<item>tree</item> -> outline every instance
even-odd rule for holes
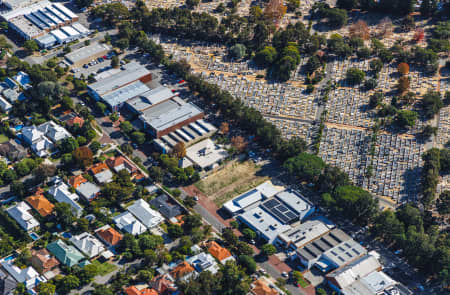
[[[365,72],[356,68],[349,68],[346,74],[346,78],[349,82],[350,83],[354,85],[357,84],[359,84],[364,80],[365,76]]]
[[[244,295],[248,293],[250,289],[250,283],[248,277],[243,272],[235,263],[231,261],[227,261],[225,265],[221,267],[220,271],[222,275],[219,277],[219,281],[220,289],[216,294],[227,295]]]
[[[403,30],[408,32],[415,28],[416,25],[415,24],[414,17],[410,15],[407,15],[402,21],[402,26]]]
[[[363,189],[359,187],[351,185],[344,186],[338,187],[333,195],[335,201],[335,205],[334,210],[342,214],[344,214],[351,220],[359,224],[364,225],[369,221],[376,215],[378,208],[378,202],[370,193]]]
[[[327,295],[326,291],[324,289],[320,288],[318,288],[316,293],[318,294],[316,295]]]
[[[122,51],[128,48],[129,46],[129,39],[127,38],[122,38],[118,40],[117,39],[116,46]]]
[[[366,90],[372,90],[376,88],[378,84],[378,83],[377,79],[373,78],[371,78],[366,80],[365,79],[364,86]]]
[[[450,191],[446,190],[447,191],[442,192],[437,200],[436,205],[437,209],[440,214],[450,214]]]
[[[399,110],[396,117],[396,121],[397,125],[403,128],[408,126],[410,127],[414,126],[418,116],[416,112],[408,110]]]
[[[186,155],[186,148],[184,142],[178,142],[173,148],[172,153],[174,156],[180,159],[184,158]]]
[[[300,6],[300,0],[287,0],[286,4],[287,6],[287,10],[292,12],[299,8]]]
[[[192,233],[193,230],[200,227],[202,224],[202,219],[200,215],[196,214],[189,214],[191,215],[186,215],[182,218],[184,222],[182,226],[185,233],[188,234]]]
[[[283,16],[286,12],[287,11],[287,7],[285,5],[284,6],[282,1],[278,0],[270,0],[264,10],[264,14],[266,18],[274,22],[278,22]]]
[[[378,34],[382,37],[387,37],[391,36],[393,31],[393,27],[392,20],[388,17],[384,17],[379,23],[377,26]]]
[[[240,152],[242,152],[246,149],[247,145],[247,143],[243,137],[241,136],[234,136],[233,138],[232,136],[231,142],[233,147]]]
[[[246,54],[246,47],[242,44],[236,44],[231,47],[230,48],[229,53],[231,57],[235,59],[239,59],[243,58]]]
[[[122,132],[127,134],[133,131],[133,127],[131,123],[128,121],[124,121],[120,123],[120,126],[119,126]]]
[[[267,257],[275,254],[276,252],[276,247],[271,244],[266,244],[261,247],[261,253],[265,256]]]
[[[374,73],[378,73],[382,70],[383,66],[383,62],[378,58],[373,60],[369,63],[370,68]]]
[[[318,178],[325,167],[325,164],[321,158],[315,155],[309,154],[304,152],[294,157],[290,158],[284,163],[284,167],[288,170],[288,172],[294,175],[303,180],[310,182],[315,182]]]
[[[242,233],[244,236],[248,241],[253,240],[256,238],[256,233],[252,230],[250,228],[247,228],[243,229]]]
[[[410,85],[410,81],[409,77],[405,76],[402,76],[398,81],[397,88],[400,93],[403,93],[409,89]]]
[[[423,97],[422,102],[424,113],[424,114],[427,118],[431,118],[436,114],[439,112],[439,111],[444,105],[439,92],[431,91],[430,89]]]
[[[60,280],[57,283],[57,292],[62,294],[66,294],[70,292],[71,290],[79,287],[80,285],[80,281],[78,277],[74,275],[71,274],[64,277]]]
[[[221,134],[225,135],[228,134],[229,130],[229,124],[226,122],[222,122],[219,129]]]
[[[106,111],[107,110],[107,106],[104,104],[100,102],[97,102],[96,104],[96,108],[101,112],[99,113],[104,114]]]
[[[77,141],[72,137],[68,137],[68,138],[63,139],[61,143],[60,144],[60,149],[62,153],[71,153],[79,147],[79,145]]]
[[[421,134],[425,139],[429,139],[432,135],[436,135],[438,130],[438,128],[430,125],[426,125],[422,131]]]
[[[38,285],[38,290],[40,295],[52,295],[54,294],[56,290],[56,286],[51,283],[47,282],[43,282]]]
[[[366,22],[362,20],[357,20],[359,21],[353,24],[349,27],[349,32],[351,37],[355,37],[360,38],[364,40],[369,40],[370,38],[370,31],[368,26]],[[345,0],[343,1],[347,1],[349,0]],[[352,1],[354,0],[350,0]]]
[[[87,139],[83,136],[79,135],[81,136],[76,137],[78,138],[76,139],[80,147],[81,146],[82,146],[86,144],[87,143]]]
[[[112,57],[111,62],[111,66],[114,68],[118,68],[120,64],[119,59],[116,55]]]
[[[93,154],[90,148],[86,146],[83,146],[78,148],[74,151],[72,155],[75,162],[79,167],[85,168],[90,166],[93,162]]]
[[[246,255],[241,255],[239,257],[238,256],[239,264],[243,266],[246,270],[246,272],[247,274],[251,274],[255,272],[257,267],[255,260],[250,256]]]
[[[257,52],[254,58],[254,60],[258,66],[265,67],[271,66],[274,61],[275,61],[277,54],[277,52],[275,48],[271,46],[265,46],[263,49]]]
[[[13,181],[10,185],[10,191],[16,196],[21,199],[24,197],[25,197],[26,193],[25,185],[20,181]]]
[[[397,68],[400,74],[405,75],[407,75],[409,72],[410,68],[408,64],[403,62],[399,64]]]
[[[129,143],[125,143],[123,144],[122,144],[121,148],[122,152],[129,156],[132,155],[134,149],[133,148]]]
[[[60,202],[55,204],[55,213],[57,222],[64,228],[66,228],[72,224],[74,220],[74,216],[73,216],[71,207],[69,204]]]
[[[183,230],[181,226],[174,224],[170,223],[167,227],[168,233],[171,238],[174,239],[181,237],[183,234]]]
[[[39,49],[39,47],[35,40],[29,40],[25,41],[23,46],[29,54],[33,53],[34,51],[38,51]]]
[[[131,133],[131,138],[136,144],[141,145],[145,143],[145,138],[146,140],[145,133],[139,131],[135,131]]]
[[[186,6],[191,9],[195,8],[196,7],[197,7],[200,2],[200,0],[186,0]]]

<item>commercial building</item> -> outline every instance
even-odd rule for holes
[[[368,251],[342,231],[338,229],[333,229],[333,230],[317,239],[314,240],[303,247],[296,250],[296,256],[305,267],[309,269],[315,267],[324,273],[328,272],[331,270],[341,267],[366,254]]]
[[[121,106],[127,101],[132,98],[151,89],[139,80],[136,81],[115,90],[101,96],[101,100],[106,103],[109,108],[114,111],[118,111]]]
[[[237,220],[245,224],[253,230],[261,238],[265,240],[269,243],[272,243],[276,238],[280,232],[284,232],[290,228],[289,226],[281,223],[270,214],[265,211],[265,210],[258,206],[258,207],[249,210],[238,216]]]
[[[279,193],[275,196],[278,200],[282,202],[284,206],[275,208],[278,210],[273,210],[266,206],[267,209],[271,211],[276,211],[276,213],[280,213],[284,210],[289,209],[293,211],[293,215],[292,213],[291,216],[287,216],[287,218],[283,218],[282,222],[291,223],[298,219],[303,220],[309,216],[314,212],[314,208],[313,204],[298,192],[294,190],[290,189]],[[296,218],[292,218],[295,214]]]
[[[74,67],[79,67],[99,57],[106,55],[112,48],[106,44],[100,43],[95,43],[88,46],[83,47],[65,55],[65,59]]]
[[[212,169],[216,166],[228,156],[228,152],[208,138],[186,149],[186,158],[190,160],[195,166],[200,168],[204,170],[208,170]]]
[[[177,97],[171,99],[158,104],[142,112],[142,113],[139,117],[146,131],[154,136],[154,137],[159,138],[198,120],[204,117],[203,111],[192,103],[187,103]]]
[[[97,82],[88,85],[88,92],[93,98],[97,100],[101,100],[103,96],[107,94],[134,82],[139,81],[146,83],[150,81],[152,77],[150,71],[146,67],[141,65],[137,62],[132,62],[123,66],[123,70],[97,81]],[[139,95],[139,93],[135,95]]]
[[[273,186],[271,182],[267,181],[253,189],[242,194],[232,200],[226,202],[223,206],[224,209],[232,215],[236,215],[243,212],[244,210],[257,203],[264,199],[267,199],[272,197],[280,191],[280,189]]]
[[[314,240],[329,232],[334,228],[334,224],[327,224],[319,220],[309,220],[296,226],[290,228],[286,231],[279,234],[274,243],[276,245],[282,248],[293,250],[300,248]]]
[[[141,94],[127,101],[128,108],[137,114],[141,114],[142,112],[155,105],[177,96],[173,91],[164,86],[159,86],[159,87],[152,89]]]

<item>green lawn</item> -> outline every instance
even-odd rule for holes
[[[0,134],[0,144],[3,143],[7,142],[9,139],[6,135],[2,134]]]
[[[91,263],[97,266],[97,275],[103,276],[117,269],[117,266],[107,262],[101,263],[98,261],[96,260]]]
[[[309,284],[303,277],[301,278],[296,282],[302,287],[303,288],[304,288],[310,285]]]

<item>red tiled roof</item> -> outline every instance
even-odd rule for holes
[[[74,176],[69,179],[69,184],[75,188],[76,188],[82,184],[83,183],[88,181],[81,175],[77,175],[79,176]]]
[[[81,118],[81,117],[75,116],[77,117],[74,117],[66,121],[66,124],[70,126],[75,126],[73,125],[77,124],[81,127],[82,127],[84,123],[84,119]]]
[[[36,195],[26,198],[26,200],[30,206],[34,208],[40,215],[44,217],[49,215],[53,212],[54,206],[51,202],[47,199],[38,191]]]
[[[118,244],[123,238],[123,235],[121,234],[111,227],[107,228],[109,229],[105,229],[97,231],[98,236],[99,236],[105,241],[111,245],[114,246]]]
[[[105,163],[101,162],[102,163],[98,163],[92,166],[89,170],[93,175],[95,175],[103,171],[108,169],[108,167]]]
[[[177,279],[181,278],[190,273],[194,271],[194,269],[188,262],[184,261],[177,266],[170,272],[171,276],[175,279]]]
[[[220,261],[222,261],[227,258],[232,256],[228,249],[222,247],[214,241],[211,241],[208,245],[208,250],[212,256],[213,256]]]

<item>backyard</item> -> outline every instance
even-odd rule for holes
[[[0,144],[3,143],[7,142],[9,139],[6,135],[2,134],[0,134]]]
[[[222,169],[195,183],[195,187],[197,188],[210,198],[219,208],[227,201],[240,194],[245,192],[269,179],[270,177],[258,175],[262,168],[249,160],[244,162],[232,162],[228,164]]]

